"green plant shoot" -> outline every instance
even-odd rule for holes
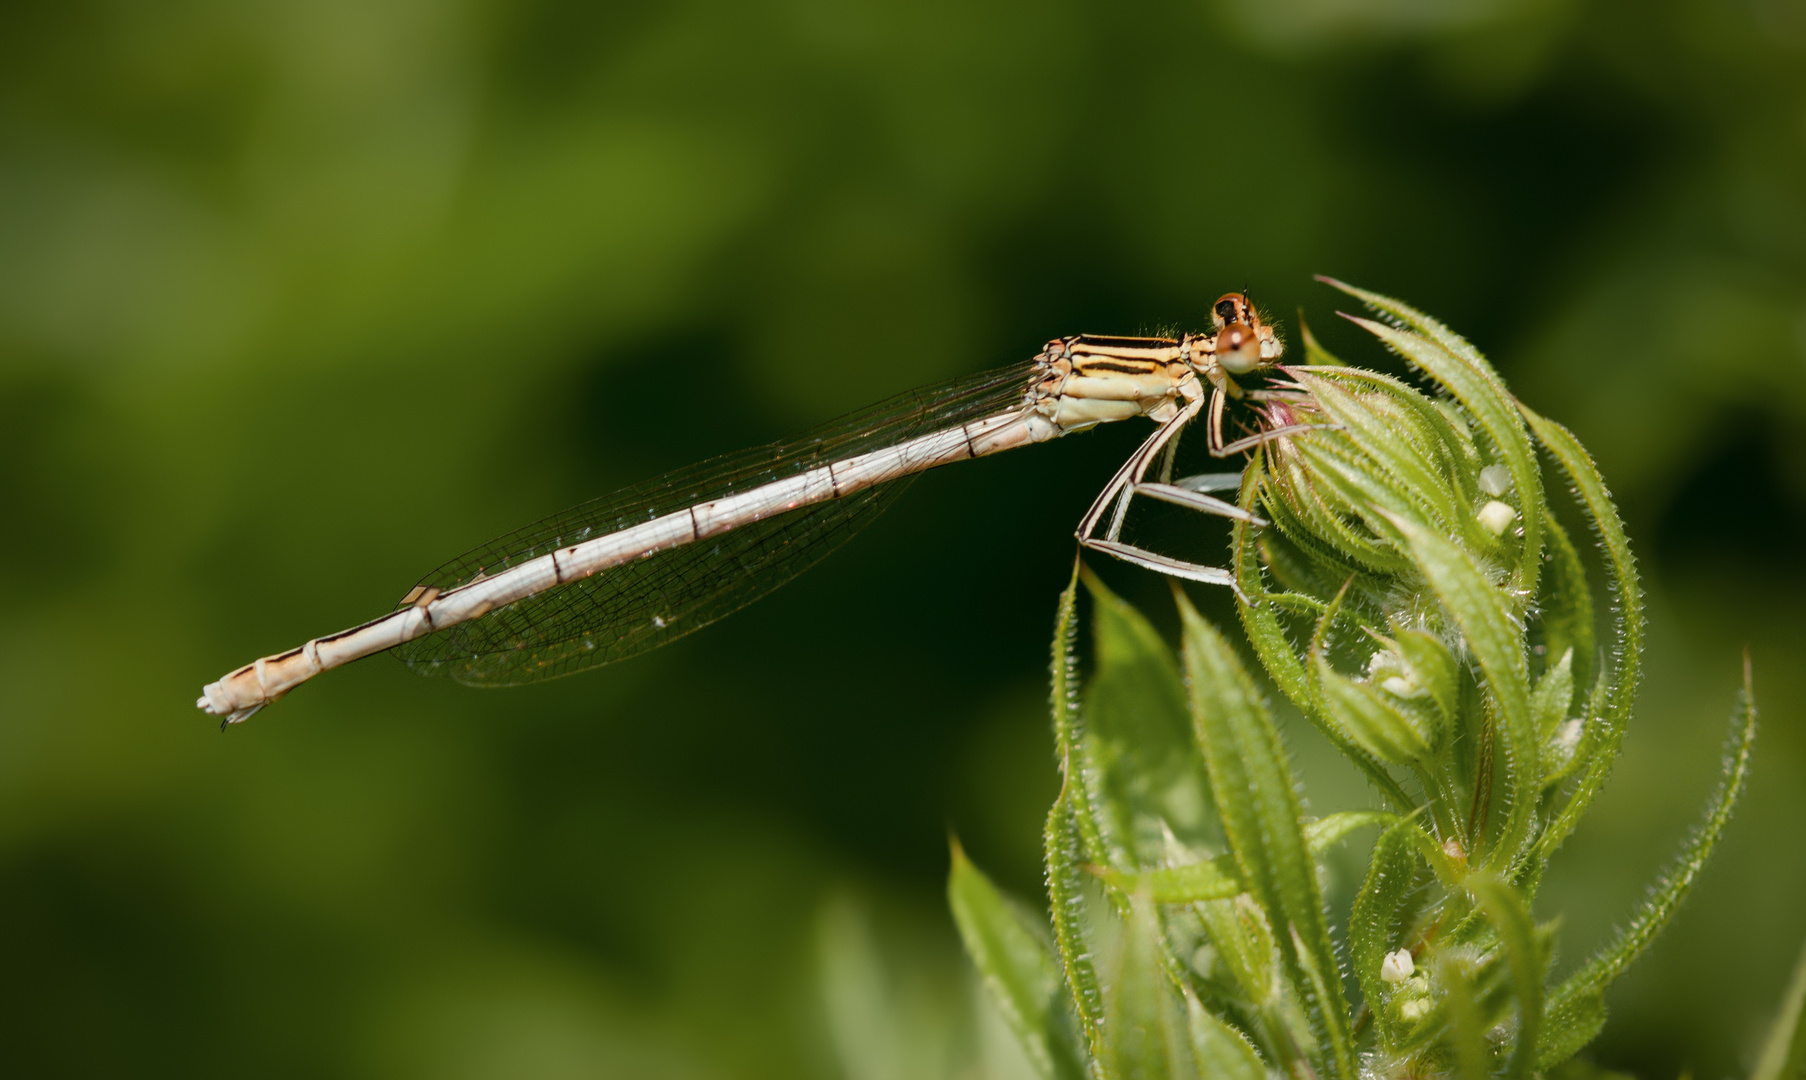
[[[1557,915],[1536,905],[1543,874],[1604,784],[1625,737],[1639,676],[1645,619],[1638,575],[1617,511],[1590,456],[1569,431],[1518,403],[1477,349],[1436,321],[1394,300],[1331,281],[1379,318],[1352,318],[1419,375],[1418,385],[1339,361],[1307,335],[1307,365],[1280,369],[1286,381],[1253,405],[1262,428],[1302,427],[1257,446],[1243,471],[1239,502],[1258,522],[1236,522],[1230,544],[1243,632],[1266,679],[1369,779],[1375,804],[1307,819],[1279,724],[1236,646],[1176,589],[1182,637],[1176,653],[1143,616],[1080,566],[1060,602],[1054,646],[1054,735],[1064,783],[1045,829],[1050,926],[1009,902],[956,850],[950,897],[968,953],[1042,1077],[1527,1077],[1569,1061],[1606,1023],[1605,991],[1668,922],[1720,837],[1748,776],[1756,716],[1747,666],[1718,785],[1699,827],[1611,944],[1589,959],[1557,965]],[[1365,877],[1347,912],[1328,913],[1319,884],[1321,855],[1359,829],[1374,837]],[[1797,985],[1764,1062],[1769,1076],[1799,1057]],[[1597,540],[1599,583],[1549,503],[1551,491],[1574,493],[1568,512]],[[1080,678],[1080,592],[1090,600],[1090,674]],[[1594,593],[1602,584],[1611,618],[1600,626]]]

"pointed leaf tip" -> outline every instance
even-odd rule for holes
[[[1747,668],[1744,686],[1725,741],[1720,782],[1707,804],[1705,818],[1657,879],[1657,886],[1645,897],[1634,917],[1620,929],[1615,939],[1574,972],[1550,995],[1548,1012],[1552,1016],[1589,997],[1598,997],[1644,952],[1676,912],[1722,836],[1746,784],[1757,730],[1757,711]]]

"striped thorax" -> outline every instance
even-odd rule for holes
[[[1064,432],[1143,415],[1163,424],[1177,414],[1180,398],[1198,392],[1190,355],[1196,347],[1191,336],[1184,339],[1111,337],[1084,335],[1051,341],[1037,359],[1040,377],[1029,391],[1027,402]]]
[[[1213,307],[1214,332],[1208,335],[1188,334],[1178,338],[1081,335],[1051,341],[1037,359],[1039,375],[1025,401],[1064,432],[1140,415],[1163,424],[1176,416],[1183,403],[1204,395],[1199,377],[1234,399],[1242,395],[1232,376],[1255,374],[1271,366],[1281,355],[1284,347],[1242,293],[1231,293],[1220,298]]]

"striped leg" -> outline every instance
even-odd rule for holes
[[[1209,452],[1213,457],[1222,458],[1244,452],[1266,442],[1311,430],[1342,430],[1342,424],[1295,424],[1260,432],[1228,444],[1223,441],[1223,420],[1228,394],[1219,388],[1212,388],[1208,427]],[[1239,391],[1240,396],[1255,400],[1277,400],[1298,396],[1289,391]]]
[[[1173,559],[1126,544],[1100,540],[1081,540],[1083,546],[1104,552],[1124,561],[1161,573],[1206,583],[1228,586],[1240,598],[1245,599],[1232,573],[1227,570]]]
[[[1244,452],[1264,443],[1304,432],[1320,430],[1336,431],[1344,430],[1344,426],[1339,424],[1295,424],[1260,432],[1220,447],[1211,449],[1210,453],[1216,457],[1225,457]]]
[[[1173,418],[1163,423],[1123,465],[1099,495],[1080,523],[1076,536],[1083,542],[1089,540],[1112,501],[1117,504],[1109,533],[1114,537],[1119,530],[1135,485],[1139,483],[1155,458],[1170,440],[1198,414],[1203,401],[1199,398],[1186,403]]]

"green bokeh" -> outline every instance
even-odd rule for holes
[[[1747,643],[1766,722],[1750,797],[1689,908],[1616,992],[1598,1059],[1652,1077],[1741,1072],[1806,931],[1806,569],[1806,8],[1797,0],[1205,0],[1147,5],[819,0],[651,5],[423,0],[29,2],[0,7],[0,1063],[5,1075],[836,1077],[847,1031],[823,1005],[821,943],[859,939],[845,912],[874,910],[878,948],[923,985],[962,986],[941,890],[950,828],[1004,885],[1037,896],[1039,822],[1055,788],[1044,707],[1047,638],[1078,515],[1141,432],[1107,431],[929,476],[864,538],[768,602],[645,659],[539,688],[485,693],[415,678],[381,658],[333,674],[223,737],[191,706],[200,686],[235,665],[384,611],[422,572],[492,534],[694,458],[785,435],[898,389],[1030,355],[1050,336],[1202,325],[1214,296],[1245,284],[1290,326],[1300,303],[1330,346],[1372,360],[1308,276],[1323,271],[1405,298],[1468,334],[1531,405],[1577,430],[1619,496],[1653,590],[1650,676],[1621,767],[1545,893],[1571,961],[1628,912],[1707,794]],[[1102,566],[1124,593],[1170,614],[1163,581]]]

